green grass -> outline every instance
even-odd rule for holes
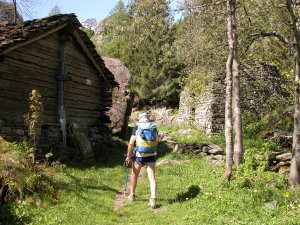
[[[54,224],[71,225],[91,224],[95,225],[110,224],[199,224],[238,224],[245,224],[291,225],[300,224],[300,189],[289,190],[286,182],[287,176],[265,171],[264,159],[260,157],[256,161],[256,155],[263,155],[265,151],[277,149],[272,143],[265,143],[258,139],[250,138],[245,139],[245,162],[239,169],[234,171],[232,179],[229,183],[223,181],[224,165],[209,165],[205,157],[189,154],[180,155],[169,153],[160,158],[189,160],[189,162],[182,164],[168,164],[157,168],[157,203],[159,207],[157,210],[151,210],[148,205],[150,195],[149,182],[147,178],[139,182],[137,188],[137,201],[128,203],[117,211],[113,209],[113,201],[125,178],[125,169],[122,164],[126,150],[126,143],[113,145],[108,158],[104,161],[87,164],[77,163],[70,164],[65,167],[57,167],[52,171],[54,186],[59,185],[58,198],[54,199],[45,195],[41,197],[29,196],[17,204],[13,204],[11,210],[13,214],[22,218],[25,222],[19,224]],[[191,134],[178,135],[178,128],[166,127],[159,127],[159,130],[167,131],[183,141],[187,142],[202,141],[208,141],[224,146],[224,137],[218,136],[209,139],[204,137],[198,129]]]
[[[105,165],[97,164],[91,165],[85,167],[74,165],[65,168],[58,173],[56,179],[61,185],[59,192],[59,197],[56,203],[45,198],[38,202],[36,201],[32,202],[27,198],[22,202],[23,210],[30,219],[29,224],[67,224],[115,224],[120,222],[119,214],[113,210],[113,201],[123,181],[124,173],[125,175],[123,166],[119,165],[111,167],[105,167]]]
[[[125,215],[124,224],[279,224],[297,224],[299,219],[300,206],[299,204],[293,210],[289,204],[295,204],[296,199],[299,199],[300,193],[296,191],[293,196],[287,199],[284,196],[287,190],[281,186],[281,189],[265,183],[263,188],[260,186],[246,187],[242,187],[241,180],[236,179],[229,183],[224,183],[222,179],[223,173],[223,167],[215,165],[208,165],[205,159],[193,156],[184,156],[190,159],[189,163],[178,165],[170,165],[158,168],[157,175],[158,190],[157,191],[159,209],[154,211],[149,209],[147,205],[149,194],[148,181],[144,180],[139,185],[137,191],[138,198],[136,203],[126,205],[120,212]],[[277,207],[273,208],[268,205],[272,201],[276,201]],[[273,182],[278,182],[276,178]]]
[[[248,185],[246,177],[240,174],[236,173],[233,180],[229,183],[223,182],[222,178],[224,170],[222,166],[207,164],[206,159],[192,155],[178,155],[168,154],[163,158],[178,159],[189,159],[188,163],[176,165],[165,165],[157,168],[157,202],[160,209],[152,210],[148,208],[149,192],[149,184],[147,179],[142,180],[137,186],[137,201],[127,204],[117,211],[113,210],[113,201],[117,192],[124,181],[125,171],[122,165],[109,165],[101,163],[83,166],[76,164],[63,169],[56,174],[61,186],[58,199],[56,203],[44,199],[36,206],[37,202],[30,204],[28,199],[23,201],[21,209],[32,219],[25,224],[100,224],[222,224],[297,224],[300,218],[300,202],[300,191],[288,191],[282,181],[285,178],[270,175],[261,180],[257,180]],[[271,201],[276,201],[276,208],[268,206]]]

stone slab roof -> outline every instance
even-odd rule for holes
[[[35,38],[39,39],[38,38],[48,33],[51,34],[51,31],[55,32],[66,25],[71,24],[76,31],[79,35],[82,41],[105,75],[105,79],[115,86],[114,77],[110,72],[105,66],[104,62],[101,57],[97,52],[93,43],[89,38],[85,32],[81,30],[82,26],[78,20],[75,14],[60,14],[44,18],[27,21],[21,24],[15,25],[0,25],[0,56],[4,54],[10,50],[18,47],[18,45],[22,46],[24,44]]]

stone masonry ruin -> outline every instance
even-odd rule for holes
[[[288,101],[290,95],[286,88],[288,81],[282,77],[276,67],[262,63],[257,63],[249,69],[244,67],[240,69],[241,77],[240,83],[241,85],[241,101],[242,109],[246,109],[258,117],[265,115],[267,107],[270,103],[281,104],[279,103]],[[209,91],[197,100],[191,96],[185,91],[182,92],[180,97],[179,112],[176,118],[178,123],[187,122],[192,123],[202,128],[206,135],[211,135],[217,133],[224,133],[225,99],[225,75],[216,75],[211,78],[209,86]]]

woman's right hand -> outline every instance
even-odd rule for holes
[[[124,162],[126,167],[130,167],[131,163],[131,159],[132,158],[128,157],[124,160],[126,161]]]

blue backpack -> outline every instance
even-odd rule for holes
[[[157,127],[154,124],[149,122],[144,122],[146,123],[138,123],[137,126],[137,130],[136,147],[136,151],[137,151],[141,153],[154,153],[157,151],[158,137]]]

